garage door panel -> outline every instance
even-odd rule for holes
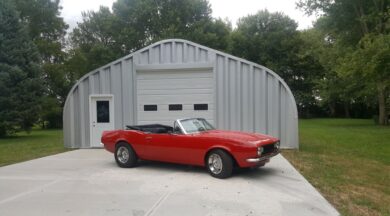
[[[166,121],[160,121],[156,122],[155,120],[150,121],[142,120],[137,122],[139,123],[137,124],[142,125],[149,124],[153,124],[157,123],[170,126],[173,126],[173,121],[168,121],[170,120]]]
[[[167,111],[165,112],[158,112],[160,113],[154,112],[140,112],[139,115],[140,119],[145,120],[149,120],[147,121],[154,120],[160,120],[171,119],[173,120],[179,118],[202,117],[200,118],[212,118],[212,114],[209,112],[177,112]]]
[[[138,123],[139,125],[150,124],[154,124],[157,122],[154,120],[148,121],[146,120],[142,120],[144,121],[139,121]],[[157,123],[170,126],[173,126],[173,121],[167,120],[165,121],[160,121]],[[205,119],[213,125],[215,125],[214,122],[214,120],[212,119]]]
[[[147,89],[141,90],[142,89],[138,90],[138,95],[171,95],[179,93],[177,89],[161,89],[155,90]],[[184,95],[199,94],[211,94],[213,93],[213,89],[204,89],[186,88],[181,88],[180,90],[180,94]]]
[[[194,89],[212,89],[212,86],[209,85],[214,81],[210,78],[205,78],[207,79],[196,79],[196,82],[194,82],[194,79],[187,79],[171,80],[167,79],[163,80],[142,80],[138,81],[137,86],[137,90],[151,90],[172,89],[182,89],[180,88],[187,89],[187,88]]]
[[[213,76],[211,72],[206,70],[195,71],[197,72],[192,71],[187,71],[150,71],[140,72],[137,77],[137,80],[144,80],[146,79],[151,80],[172,79],[180,79],[187,78],[185,79],[192,78],[212,78]]]
[[[138,72],[137,75],[137,108],[138,124],[145,124],[158,123],[171,125],[174,120],[182,118],[197,117],[205,118],[213,122],[214,112],[213,79],[212,70],[206,71],[168,71]],[[170,104],[182,104],[182,110],[173,111],[168,109]],[[194,110],[194,104],[208,104],[207,110]],[[153,111],[144,111],[144,105],[157,105],[157,110]]]
[[[208,94],[194,95],[187,96],[178,94],[176,95],[153,95],[146,97],[141,97],[139,101],[139,105],[148,104],[189,104],[194,103],[192,104],[203,103],[207,103],[213,99],[212,95]]]

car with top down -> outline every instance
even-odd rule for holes
[[[132,167],[136,166],[138,160],[148,160],[191,165],[206,167],[212,176],[218,178],[226,178],[231,176],[234,167],[246,168],[247,167],[258,167],[263,166],[270,161],[270,158],[278,154],[280,150],[280,142],[277,138],[258,133],[250,133],[237,131],[217,130],[204,118],[189,118],[175,120],[173,127],[165,125],[157,124],[127,126],[126,130],[120,130],[104,131],[101,138],[101,141],[105,149],[114,154],[116,162],[120,167]]]

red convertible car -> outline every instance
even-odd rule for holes
[[[209,172],[213,177],[224,178],[231,176],[234,167],[253,167],[264,166],[271,158],[279,153],[280,143],[278,139],[270,136],[256,133],[247,133],[235,131],[229,131],[217,130],[208,122],[202,118],[193,118],[189,119],[180,119],[175,121],[173,127],[157,124],[150,125],[128,126],[126,130],[116,130],[103,132],[101,140],[106,150],[114,153],[117,164],[121,167],[134,167],[139,159],[203,166],[207,167]]]

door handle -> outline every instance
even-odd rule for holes
[[[146,137],[146,139],[150,140],[151,139],[153,138],[151,137]]]

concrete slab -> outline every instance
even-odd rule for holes
[[[212,178],[204,168],[153,162],[142,162],[138,167],[130,169],[123,169],[116,166],[113,155],[101,149],[91,149],[87,150],[77,150],[0,168],[0,215],[98,215],[127,215],[142,216],[161,215],[165,216],[184,215],[292,215],[340,215],[280,154],[263,168],[241,171],[230,178],[223,180]]]

